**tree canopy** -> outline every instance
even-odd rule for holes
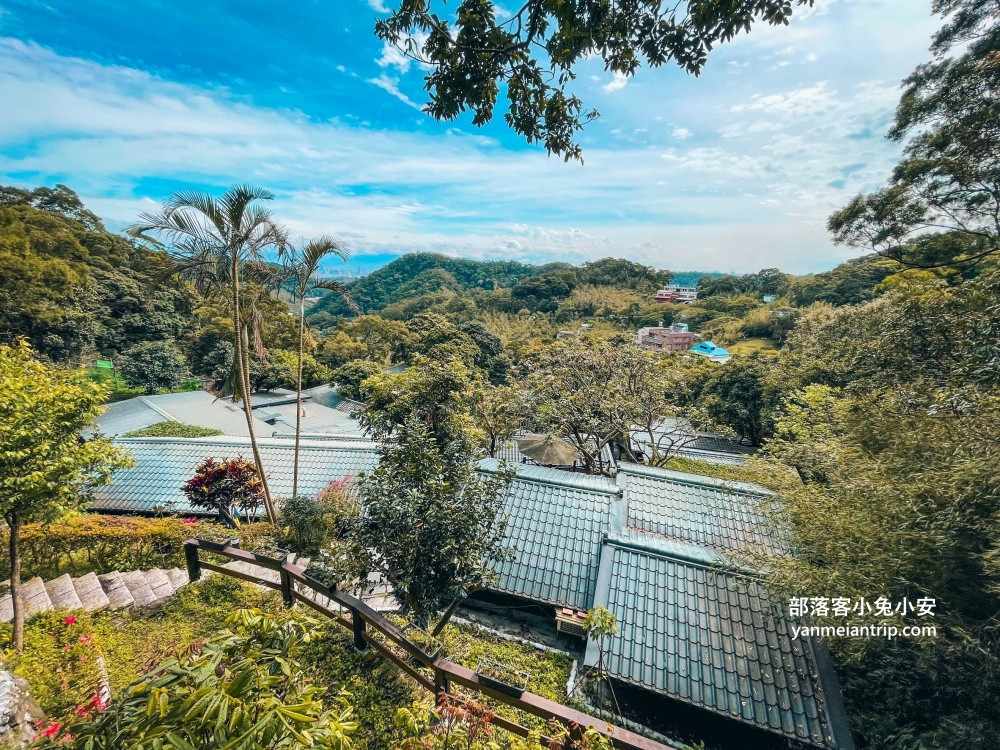
[[[80,373],[54,371],[35,359],[29,346],[23,341],[15,347],[0,346],[0,510],[10,530],[11,590],[14,601],[14,644],[19,651],[22,646],[24,613],[19,603],[20,567],[18,531],[23,522],[49,521],[85,502],[88,489],[109,482],[114,469],[130,464],[128,454],[103,437],[83,442],[80,431],[92,424],[105,397],[104,388],[83,378]]]
[[[708,51],[758,23],[787,24],[794,6],[812,5],[813,0],[735,0],[724,3],[708,0],[664,4],[658,0],[600,1],[577,3],[529,0],[510,12],[483,0],[463,0],[452,8],[442,2],[403,0],[394,4],[390,17],[376,23],[376,35],[427,67],[426,86],[430,100],[424,109],[437,120],[453,120],[468,109],[476,126],[491,122],[502,90],[507,98],[506,124],[530,143],[542,143],[550,154],[578,160],[582,153],[576,134],[598,115],[569,90],[577,65],[586,57],[599,57],[608,72],[631,77],[643,63],[654,68],[672,61],[686,72],[697,75],[707,63]]]
[[[996,145],[1000,131],[1000,103],[995,94],[1000,82],[1000,9],[995,3],[978,0],[934,0],[933,10],[949,19],[934,36],[931,49],[935,59],[918,67],[904,82],[905,87],[889,137],[898,142],[906,141],[903,160],[894,168],[888,187],[867,195],[859,195],[829,219],[829,227],[838,242],[870,250],[919,268],[951,267],[968,268],[1000,252],[1000,165]]]
[[[506,517],[501,513],[512,476],[504,473],[479,478],[475,470],[474,455],[461,439],[439,444],[429,427],[416,416],[409,416],[381,444],[379,466],[359,482],[359,493],[364,511],[357,519],[351,535],[353,561],[361,573],[378,571],[391,587],[404,612],[423,628],[437,612],[456,604],[494,579],[494,566],[510,554],[505,544]]]

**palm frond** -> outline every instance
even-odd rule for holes
[[[315,271],[323,260],[332,255],[339,257],[342,261],[347,261],[349,257],[349,252],[345,243],[330,236],[322,236],[322,237],[309,241],[301,251],[301,259],[304,264]]]
[[[274,196],[267,190],[244,184],[230,187],[219,199],[220,208],[225,214],[234,236],[248,236],[248,223],[252,228],[252,216],[254,207],[250,205],[259,200],[273,200]]]
[[[360,315],[361,311],[350,292],[349,288],[342,283],[332,280],[317,280],[309,283],[307,291],[317,290],[321,289],[333,292],[340,295],[345,303],[353,313]]]

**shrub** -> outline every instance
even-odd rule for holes
[[[207,530],[220,527],[211,522],[192,519],[170,518],[149,518],[92,514],[79,514],[51,524],[27,524],[21,528],[22,564],[22,578],[41,576],[45,581],[66,573],[77,576],[90,572],[102,573],[155,568],[184,567],[183,542]],[[278,540],[278,529],[267,522],[242,525],[239,535],[246,545]],[[9,576],[10,561],[7,555],[0,555],[0,577]],[[0,526],[0,542],[6,550],[8,530]]]
[[[345,696],[340,695],[332,710],[324,708],[325,688],[312,683],[295,657],[300,644],[318,631],[315,622],[292,612],[275,617],[256,609],[238,609],[225,621],[228,628],[186,658],[169,660],[130,685],[105,712],[65,727],[61,737],[58,730],[40,741],[38,748],[72,747],[90,750],[116,750],[123,747],[159,746],[210,750],[235,747],[301,749],[316,747],[342,750],[350,745],[349,736],[357,727]]]
[[[1,661],[28,681],[33,697],[53,717],[60,718],[75,712],[84,713],[100,705],[99,690],[102,672],[99,665],[100,645],[95,639],[90,616],[82,613],[74,614],[49,612],[38,615],[32,622],[32,627],[26,629],[24,653],[18,654],[14,651],[0,652]]]
[[[325,538],[326,514],[321,506],[310,497],[296,496],[284,500],[280,509],[280,519],[284,536],[283,542],[284,546],[300,555],[316,556],[324,546]]]
[[[330,482],[315,498],[295,497],[283,501],[280,512],[284,536],[283,543],[291,550],[301,555],[316,556],[332,542],[343,537],[359,507],[350,487],[350,476]]]
[[[195,438],[219,436],[225,434],[220,430],[197,426],[174,421],[164,421],[125,434],[124,437],[162,437]]]
[[[342,539],[360,511],[360,506],[351,483],[352,477],[346,476],[338,480],[333,480],[316,495],[316,503],[323,509],[327,527],[327,539],[333,538]]]
[[[254,463],[239,456],[232,459],[224,458],[218,461],[208,456],[196,468],[195,476],[186,482],[181,489],[193,507],[216,511],[223,523],[234,528],[239,525],[236,519],[236,509],[243,511],[248,518],[253,518],[263,503],[264,499],[263,485]]]

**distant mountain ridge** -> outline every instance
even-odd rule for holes
[[[582,283],[606,284],[629,287],[634,283],[650,286],[672,283],[694,286],[702,276],[719,277],[722,273],[689,271],[677,273],[636,264],[626,260],[606,258],[577,266],[560,262],[536,265],[512,261],[483,261],[452,257],[435,253],[412,253],[400,257],[367,275],[349,283],[349,287],[356,302],[364,312],[376,312],[396,302],[423,295],[444,292],[456,293],[478,288],[489,291],[514,287],[523,279],[555,272],[573,271],[580,275]],[[310,316],[325,312],[334,315],[345,315],[349,312],[338,295],[328,295],[311,307]]]

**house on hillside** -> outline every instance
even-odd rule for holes
[[[496,564],[497,583],[464,604],[466,613],[484,609],[510,619],[514,613],[532,611],[539,631],[523,634],[532,640],[557,641],[581,654],[584,667],[593,667],[599,657],[594,643],[583,645],[581,621],[586,610],[603,605],[616,616],[620,632],[608,642],[604,664],[622,703],[635,711],[633,718],[668,736],[686,741],[704,739],[709,747],[726,749],[807,747],[822,750],[854,750],[830,654],[821,642],[791,636],[794,622],[762,586],[758,575],[742,566],[738,552],[748,545],[781,550],[784,540],[769,527],[757,508],[770,492],[757,486],[620,462],[615,479],[520,463],[505,500],[506,534],[514,555]],[[246,437],[195,438],[120,438],[117,442],[136,458],[135,466],[116,472],[113,484],[96,489],[92,511],[196,515],[180,489],[206,455],[219,458],[251,453]],[[313,495],[330,482],[371,470],[379,462],[376,443],[327,434],[302,440],[299,493]],[[271,436],[259,442],[274,495],[290,495],[294,440]],[[505,464],[497,459],[485,459],[478,464],[481,474],[497,473]]]
[[[772,547],[780,545],[756,510],[756,500],[769,493],[759,487],[621,462],[616,480],[521,465],[507,498],[508,538],[516,550],[513,558],[498,565],[498,584],[469,603],[511,613],[532,606],[550,617],[554,630],[579,631],[580,614],[599,604],[616,615],[621,633],[611,639],[604,661],[618,693],[631,706],[642,706],[643,722],[669,737],[704,739],[711,746],[738,748],[787,748],[790,742],[825,750],[854,750],[830,655],[822,643],[792,638],[792,624],[750,571],[741,569],[733,553],[748,544]],[[593,643],[587,645],[584,666],[593,667],[599,655]],[[498,472],[501,463],[491,458],[480,463],[482,472]]]
[[[640,348],[651,351],[685,351],[691,349],[698,335],[689,331],[688,324],[680,323],[664,327],[662,321],[658,327],[644,327],[637,330],[636,335],[636,343]]]
[[[693,304],[697,299],[698,295],[698,291],[696,287],[689,287],[674,285],[657,291],[655,297],[656,302],[663,302],[687,304]]]
[[[739,465],[755,453],[757,449],[734,438],[697,430],[685,420],[666,418],[654,427],[651,435],[641,428],[636,427],[630,436],[635,456],[645,461],[653,454],[651,440],[656,442],[657,449],[660,455],[674,455],[718,464]]]
[[[706,358],[713,362],[722,363],[728,362],[732,355],[726,350],[710,341],[702,341],[691,348],[690,352]]]

